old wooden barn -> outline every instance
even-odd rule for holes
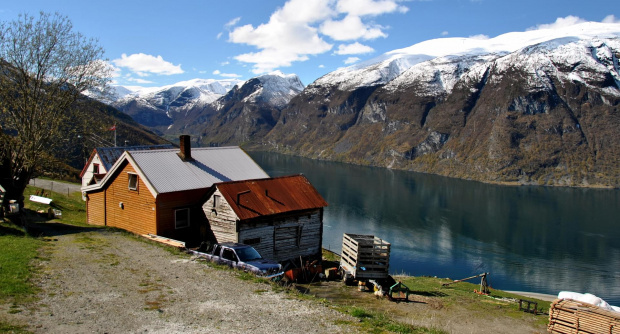
[[[203,209],[217,242],[238,242],[251,245],[259,251],[263,257],[281,262],[288,260],[320,258],[321,253],[323,226],[323,211],[327,203],[303,174],[272,178],[218,183],[213,186],[208,195],[208,200],[203,204]]]
[[[191,150],[188,136],[182,136],[180,149],[168,149],[125,151],[99,183],[81,188],[86,200],[88,224],[102,225],[121,228],[142,235],[156,235],[187,242],[190,244],[211,238],[202,208],[208,191],[215,182],[260,178],[268,178],[267,174],[239,147],[199,148]]]

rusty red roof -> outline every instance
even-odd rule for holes
[[[294,175],[272,178],[225,182],[214,184],[239,218],[241,220],[282,213],[319,208],[327,206],[328,204],[311,184],[305,176],[301,175]]]

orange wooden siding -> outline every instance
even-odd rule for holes
[[[136,173],[135,169],[126,162],[118,172],[116,176],[106,189],[107,226],[121,228],[139,234],[157,234],[156,220],[156,204],[154,198],[142,179],[138,175],[138,185],[136,190],[129,190],[129,173]]]
[[[95,225],[105,225],[105,207],[104,203],[105,197],[105,191],[100,191],[98,192],[93,192],[88,194],[87,205],[87,223]]]
[[[160,194],[157,201],[158,203],[157,207],[158,235],[165,236],[173,239],[182,240],[188,240],[193,237],[196,237],[196,233],[204,233],[199,231],[201,225],[206,225],[206,220],[201,208],[202,201],[208,189],[197,189],[192,190]],[[176,229],[175,225],[175,209],[190,208],[190,222],[188,227]]]

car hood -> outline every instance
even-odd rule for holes
[[[246,262],[249,266],[250,265],[254,266],[260,270],[267,270],[282,267],[277,262],[270,260],[262,259],[260,260],[254,260]]]

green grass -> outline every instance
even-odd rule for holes
[[[39,257],[39,250],[45,243],[45,239],[29,235],[22,226],[16,225],[7,218],[0,220],[0,303],[11,304],[9,313],[21,313],[21,307],[34,299],[37,289],[31,280],[36,271],[32,265],[35,259],[46,260]],[[38,188],[28,186],[24,192],[26,215],[29,222],[42,222],[47,221],[46,217],[37,213],[38,209],[46,211],[50,207],[62,211],[62,218],[55,221],[73,225],[88,226],[84,223],[86,218],[85,204],[81,199],[81,193],[73,193],[68,196],[50,191],[50,197],[53,201],[51,205],[42,204],[29,201],[29,196],[36,193]],[[0,321],[0,333],[29,333],[25,326],[7,323]]]
[[[23,230],[9,223],[6,220],[0,223],[0,264],[0,302],[6,303],[17,302],[22,302],[26,298],[32,295],[36,290],[30,282],[32,275],[32,271],[31,263],[38,255],[37,249],[43,245],[42,240],[28,236]]]
[[[49,205],[30,201],[29,196],[34,194],[41,189],[40,188],[28,186],[24,192],[25,202],[25,208],[31,211],[33,214],[40,210],[47,211],[51,206],[51,208],[62,211],[62,218],[54,219],[56,221],[68,224],[84,227],[93,227],[93,226],[86,224],[86,210],[85,203],[81,198],[81,193],[77,192],[71,193],[69,195],[53,192],[49,192],[49,197],[53,202]],[[40,217],[46,219],[45,215],[40,215]]]
[[[452,281],[448,279],[440,279],[432,277],[412,277],[404,276],[398,278],[416,294],[431,296],[441,297],[441,301],[444,307],[450,307],[456,305],[467,308],[474,314],[496,314],[498,317],[503,316],[519,319],[532,316],[532,314],[519,310],[517,302],[519,298],[538,302],[538,314],[548,312],[551,302],[525,297],[499,290],[490,289],[490,296],[474,293],[474,290],[480,290],[480,285],[472,283],[464,282],[455,283],[448,286],[442,286],[442,283],[448,283]],[[536,323],[545,324],[548,322],[548,318],[542,315],[537,317]],[[476,278],[471,281],[475,282]]]
[[[416,334],[443,334],[447,332],[438,329],[421,327],[400,323],[392,320],[390,317],[383,313],[369,311],[361,307],[353,306],[355,307],[345,307],[340,310],[343,312],[348,313],[359,320],[359,325],[365,332],[372,333],[393,333]]]

